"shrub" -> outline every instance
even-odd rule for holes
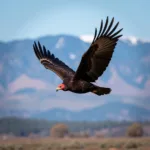
[[[127,131],[127,135],[131,137],[139,137],[143,136],[143,129],[141,124],[137,123],[133,123],[132,125],[128,127]]]
[[[138,148],[138,144],[136,142],[131,141],[127,142],[124,146],[124,148],[130,149],[134,148]]]
[[[69,133],[69,130],[67,125],[61,123],[54,125],[51,129],[50,131],[50,135],[53,137],[57,137],[62,138]]]

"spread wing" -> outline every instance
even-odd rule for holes
[[[52,54],[51,54],[49,50],[46,50],[45,46],[42,47],[39,41],[37,45],[36,42],[34,42],[33,47],[35,54],[40,61],[42,65],[43,64],[45,68],[50,70],[56,73],[62,80],[67,77],[74,75],[75,72],[64,63],[57,58]]]
[[[122,35],[117,35],[123,30],[121,29],[117,31],[116,30],[117,26],[118,28],[119,21],[113,28],[114,19],[113,17],[110,23],[109,22],[108,16],[105,23],[103,27],[103,21],[102,19],[98,35],[97,33],[97,29],[95,29],[95,33],[94,38],[89,48],[84,54],[82,57],[81,61],[77,70],[75,74],[74,79],[81,79],[85,80],[89,82],[94,82],[99,78],[97,77],[101,76],[106,69],[112,57],[112,55],[113,53],[118,40]]]

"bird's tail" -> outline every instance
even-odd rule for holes
[[[102,87],[95,86],[95,87],[91,92],[100,96],[101,95],[109,94],[111,91],[111,89],[110,88]]]

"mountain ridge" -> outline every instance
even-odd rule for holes
[[[108,87],[114,86],[112,90],[114,92],[116,87],[118,94],[116,98],[113,94],[103,97],[96,97],[87,95],[83,96],[77,96],[73,94],[67,93],[60,94],[60,93],[55,94],[55,86],[61,82],[62,82],[55,74],[45,69],[40,63],[35,56],[32,47],[34,41],[38,41],[53,53],[57,57],[68,65],[75,70],[78,66],[82,55],[88,48],[90,44],[81,40],[79,37],[69,35],[57,35],[53,36],[40,37],[35,39],[17,40],[9,42],[0,42],[0,78],[3,80],[0,80],[0,106],[5,108],[5,113],[0,112],[3,115],[7,114],[11,115],[11,110],[15,109],[16,112],[12,113],[13,115],[17,115],[17,109],[22,116],[26,113],[26,116],[33,117],[33,114],[40,112],[40,109],[53,105],[54,108],[60,107],[60,108],[64,109],[64,104],[62,104],[61,98],[63,99],[63,103],[66,102],[66,105],[73,108],[74,104],[70,104],[77,99],[76,98],[80,98],[81,104],[77,101],[76,103],[76,107],[83,105],[80,110],[90,107],[91,104],[94,109],[98,100],[104,99],[108,105],[112,101],[118,101],[125,106],[124,101],[125,98],[128,104],[136,106],[138,112],[146,113],[138,107],[138,106],[142,106],[143,110],[145,106],[150,106],[148,99],[150,98],[145,96],[141,97],[137,96],[132,97],[131,95],[123,96],[119,92],[121,82],[127,85],[132,87],[132,89],[136,89],[135,93],[142,90],[147,86],[148,89],[150,83],[150,69],[149,71],[150,63],[150,53],[149,49],[150,47],[150,43],[139,43],[135,45],[129,44],[121,40],[119,40],[114,53],[110,64],[99,81],[97,82],[101,84],[102,82],[106,83]],[[122,90],[127,90],[126,93],[131,92],[126,87]],[[39,85],[36,85],[35,80],[38,81]],[[118,82],[115,77],[120,78]],[[94,106],[89,100],[93,101]],[[129,117],[125,116],[128,120],[132,113]],[[110,118],[116,117],[110,115]],[[89,99],[86,101],[83,99]],[[18,110],[22,110],[22,113]],[[33,109],[33,112],[29,111]],[[115,81],[117,83],[112,83]],[[48,110],[50,108],[45,108]],[[100,102],[97,103],[100,105]],[[112,69],[112,65],[114,69]],[[42,105],[41,107],[39,103]],[[105,119],[107,118],[105,115]]]
[[[75,112],[67,110],[68,109],[57,109],[57,108],[49,110],[44,112],[38,113],[32,116],[34,118],[52,120],[61,120],[82,121],[104,121],[109,120],[122,121],[126,120],[131,121],[138,121],[149,120],[150,118],[150,110],[147,110],[143,108],[129,104],[123,104],[119,102],[110,102],[112,103],[102,105],[102,106],[97,107],[83,110]],[[97,117],[96,117],[98,114],[101,116]],[[127,118],[129,116],[132,118]],[[143,115],[143,114],[145,114],[144,118]],[[113,114],[110,113],[113,112]],[[88,114],[88,116],[85,115]],[[94,116],[95,116],[95,118],[93,118]],[[110,116],[108,115],[111,114]],[[139,111],[136,111],[137,110]]]

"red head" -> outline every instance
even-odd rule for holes
[[[57,88],[56,87],[56,91],[60,90],[64,90],[65,89],[65,85],[63,84],[59,84]]]

